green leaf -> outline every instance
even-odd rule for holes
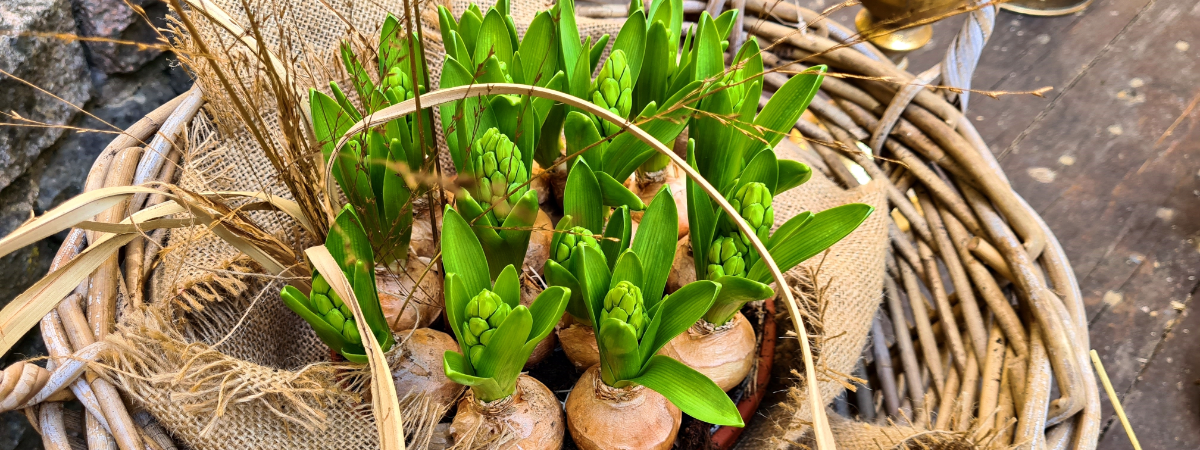
[[[501,299],[511,307],[515,308],[520,305],[521,289],[517,271],[513,265],[509,265],[504,267],[496,279],[495,285],[492,291],[499,295]]]
[[[730,9],[720,14],[715,20],[720,39],[725,40],[729,39],[735,20],[737,16],[738,10],[734,9]]]
[[[577,97],[586,99],[590,97],[592,67],[588,56],[592,49],[590,36],[584,43],[582,47],[581,54],[575,61],[574,66],[566,66],[566,68],[571,70],[568,77],[570,94]],[[582,52],[587,52],[585,55]]]
[[[563,203],[563,215],[571,216],[573,225],[583,227],[595,232],[603,227],[604,213],[598,180],[585,160],[578,160],[572,167],[568,175]]]
[[[358,59],[354,54],[348,42],[344,41],[340,47],[342,60],[346,70],[352,81],[361,101],[363,102],[366,112],[371,113],[383,108],[387,104],[387,100],[383,96],[376,88],[367,71]]]
[[[594,122],[586,115],[577,111],[572,111],[567,114],[563,129],[564,135],[569,137],[566,141],[566,149],[567,155],[581,155],[583,160],[587,161],[589,165],[596,167],[603,167],[604,156],[608,144],[601,138]]]
[[[753,157],[751,161],[746,165],[739,178],[736,185],[728,192],[734,192],[742,186],[754,182],[760,182],[764,184],[770,192],[775,192],[778,180],[778,165],[773,151],[767,150],[763,150]]]
[[[394,15],[388,13],[381,28],[379,49],[378,56],[379,76],[381,79],[386,76],[387,71],[398,62],[407,50],[407,43],[403,42],[406,37],[398,20]]]
[[[597,343],[600,349],[601,377],[604,382],[611,386],[617,384],[617,382],[637,377],[641,369],[641,362],[638,350],[638,340],[635,328],[627,323],[613,318],[609,318],[602,321],[596,331]]]
[[[503,398],[502,389],[494,378],[486,377],[478,377],[473,375],[468,361],[462,354],[452,351],[448,351],[444,353],[443,364],[444,372],[448,378],[457,383],[471,388],[478,398]]]
[[[357,261],[352,281],[354,294],[362,312],[366,323],[375,336],[383,352],[388,352],[394,343],[394,338],[382,311],[376,288],[374,265],[368,265],[363,261]]]
[[[571,271],[552,260],[547,260],[545,265],[543,271],[547,284],[551,286],[559,286],[570,290],[570,298],[567,305],[567,312],[577,320],[590,324],[591,322],[586,295],[575,275]]]
[[[410,241],[413,218],[411,199],[411,193],[402,176],[393,172],[389,172],[384,175],[383,181],[382,200],[384,224],[386,228],[382,231],[391,238],[388,246],[401,258],[406,257]],[[395,258],[384,258],[388,255],[381,255],[381,263]]]
[[[563,104],[559,103],[553,105],[547,113],[539,139],[535,156],[535,160],[544,168],[548,168],[552,167],[554,162],[562,155],[562,148],[560,142],[560,138],[562,134],[565,119],[568,108]]]
[[[491,287],[490,279],[486,256],[483,249],[470,226],[459,214],[456,210],[447,206],[444,215],[441,241],[443,260],[443,264],[447,274],[456,274],[461,278],[467,293],[477,293]]]
[[[365,356],[365,351],[352,348],[348,346],[342,349],[339,353],[349,362],[357,364],[367,364],[370,360]]]
[[[321,147],[325,162],[329,159],[338,141],[350,128],[357,121],[342,108],[336,100],[314,89],[310,89],[310,106],[313,118],[314,135]],[[335,181],[341,186],[345,186],[340,170],[334,170]],[[340,165],[340,161],[334,164]]]
[[[781,225],[770,238],[766,244],[769,251],[773,249],[785,241],[792,239],[794,234],[811,221],[814,216],[811,212],[805,211],[794,216]]]
[[[600,191],[602,195],[602,203],[606,206],[616,207],[625,206],[634,211],[644,210],[646,206],[637,195],[632,192],[622,183],[616,180],[610,175],[604,172],[594,172],[599,183]]]
[[[719,284],[711,281],[699,280],[686,285],[665,298],[660,305],[650,309],[651,321],[642,339],[641,357],[646,361],[670,341],[696,323],[711,307],[721,288]]]
[[[539,211],[536,190],[527,190],[517,202],[506,218],[499,233],[505,243],[504,254],[495,259],[516,266],[522,266],[530,240],[531,233]]]
[[[503,323],[495,330],[490,342],[484,349],[477,372],[481,376],[489,376],[495,378],[502,390],[502,397],[480,400],[487,401],[493,401],[510,395],[515,389],[515,383],[527,359],[520,358],[532,326],[532,317],[526,306],[517,306],[509,314]]]
[[[778,182],[773,195],[778,195],[802,184],[809,180],[812,174],[811,168],[807,165],[801,162],[787,159],[778,160]]]
[[[605,228],[603,234],[604,239],[599,242],[600,247],[606,258],[611,269],[615,264],[620,253],[629,247],[632,229],[631,218],[628,208],[624,207],[620,207],[615,209],[611,215]]]
[[[390,155],[390,151],[387,147],[384,141],[384,136],[376,130],[371,130],[366,137],[368,155],[365,159],[369,175],[370,184],[374,198],[382,200],[384,175],[387,171],[386,163]],[[382,204],[376,204],[375,208],[382,208]]]
[[[469,9],[463,13],[459,20],[458,32],[461,36],[464,43],[466,44],[467,50],[466,54],[473,58],[475,54],[475,48],[480,38],[480,30],[482,27],[484,16],[478,12],[478,8],[473,9]],[[475,65],[481,62],[473,60],[471,65]]]
[[[716,209],[712,199],[700,187],[695,181],[689,178],[686,185],[687,202],[689,223],[690,230],[689,234],[697,279],[704,279],[707,265],[707,253],[715,234],[717,222]],[[689,139],[688,161],[692,167],[696,168],[694,140]]]
[[[331,91],[338,104],[344,112],[348,113],[356,121],[361,120],[361,114],[356,107],[352,105],[348,98],[336,82],[331,81],[330,84]]]
[[[461,343],[464,335],[460,325],[464,322],[464,316],[465,308],[471,297],[461,277],[453,273],[448,273],[445,279],[444,294],[446,319],[455,335],[456,339]]]
[[[452,42],[450,32],[459,33],[458,22],[447,8],[441,5],[437,5],[437,10],[439,21],[439,26],[444,44]],[[454,50],[453,45],[447,45],[446,48],[448,55],[457,59],[469,58],[469,55],[458,55]]]
[[[625,250],[617,260],[612,272],[608,290],[612,290],[620,281],[627,281],[640,288],[643,282],[643,268],[641,262],[633,251]]]
[[[511,61],[513,52],[512,44],[504,17],[497,11],[493,9],[486,14],[480,27],[477,40],[473,52],[473,60],[477,62],[483,61],[491,55],[496,57],[499,61],[507,63]]]
[[[468,158],[471,141],[469,136],[476,128],[477,117],[479,117],[481,108],[481,101],[479,97],[469,97],[459,101],[445,104],[440,107],[440,113],[451,157],[456,169],[462,172]],[[442,89],[468,85],[474,82],[474,74],[454,59],[448,59],[444,62],[440,84]]]
[[[768,285],[737,276],[723,276],[716,281],[722,286],[712,306],[703,318],[710,323],[719,326],[728,323],[742,307],[746,302],[761,300],[774,296],[774,292]]]
[[[501,66],[501,62],[497,56],[493,55],[482,60],[483,69],[473,81],[478,84],[493,83],[505,83],[509,81],[505,77],[506,73],[505,68]],[[485,99],[493,100],[497,97],[485,97]]]
[[[701,421],[717,425],[743,427],[744,423],[738,410],[728,396],[712,381],[695,370],[666,356],[656,355],[644,367],[641,375],[630,381],[647,387],[664,396],[683,412]]]
[[[698,114],[693,117],[689,132],[689,138],[695,141],[695,152],[696,168],[707,180],[711,180],[719,188],[721,183],[734,178],[741,169],[741,158],[730,145],[731,134],[740,133],[735,124],[722,123],[721,118],[732,116],[735,111],[731,97],[732,89],[727,87],[722,83],[717,83],[709,93],[699,103],[699,109],[709,114]],[[736,167],[733,161],[737,161]]]
[[[664,185],[648,207],[640,223],[638,232],[634,237],[631,249],[638,254],[645,271],[644,282],[641,286],[647,309],[652,308],[662,297],[668,276],[673,264],[678,237],[678,218],[676,204],[668,188]]]
[[[538,13],[530,24],[520,45],[519,52],[525,56],[522,61],[525,83],[545,87],[558,70],[559,45],[555,35],[553,18],[549,12],[543,11]]]
[[[675,51],[664,23],[656,22],[651,22],[646,35],[644,56],[642,61],[650,61],[655,63],[643,65],[633,91],[633,111],[642,111],[652,102],[660,102],[667,97],[666,91],[669,78],[675,58]],[[668,64],[657,63],[669,60]]]
[[[753,124],[766,130],[762,137],[768,141],[768,148],[774,148],[788,133],[815,96],[819,88],[826,70],[826,66],[815,66],[803,73],[795,75],[786,82],[769,100],[755,120]]]
[[[569,289],[559,286],[551,286],[540,293],[535,299],[529,308],[533,323],[530,335],[525,345],[530,346],[535,346],[552,332],[562,317],[571,294]]]
[[[593,247],[584,246],[579,254],[580,262],[579,279],[588,308],[590,323],[597,324],[603,305],[603,298],[607,294],[611,275],[606,261],[602,253]]]
[[[721,47],[721,39],[717,27],[712,18],[707,12],[703,12],[698,23],[698,38],[696,42],[695,57],[696,65],[695,80],[705,80],[717,76],[724,72],[724,59]]]
[[[604,34],[597,40],[595,44],[590,47],[589,60],[592,73],[596,70],[599,60],[607,46],[607,44],[610,39],[610,35]]]
[[[681,89],[664,103],[663,107],[655,110],[655,118],[647,123],[642,124],[641,128],[661,143],[671,148],[675,139],[686,127],[692,113],[691,109],[685,106],[674,108],[674,106],[684,102],[691,95],[699,92],[700,82],[696,81]],[[624,179],[630,176],[634,170],[655,153],[654,149],[630,133],[622,133],[612,140],[606,151],[606,170],[616,179]],[[634,123],[639,123],[647,116],[645,110]]]
[[[577,82],[575,73],[570,71],[577,68],[579,59],[583,51],[579,32],[576,21],[574,0],[559,0],[557,4],[557,12],[560,46],[563,55],[562,66],[568,70],[568,77],[572,86]],[[586,77],[590,78],[590,71]]]
[[[613,52],[620,49],[625,53],[631,77],[631,83],[636,85],[640,72],[646,50],[645,45],[647,29],[646,17],[641,11],[630,13],[618,34],[613,46]]]
[[[334,223],[326,237],[325,246],[338,263],[343,272],[348,274],[353,272],[354,264],[359,261],[363,261],[373,268],[374,262],[372,246],[355,211],[351,205],[346,205],[336,218]]]
[[[770,252],[780,271],[787,271],[804,261],[827,249],[857,228],[874,211],[871,206],[858,203],[836,207],[816,214],[811,222],[794,234],[792,238],[782,242]],[[764,260],[760,259],[750,270],[747,278],[767,284],[772,278]]]

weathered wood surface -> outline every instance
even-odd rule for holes
[[[1083,13],[1057,18],[1037,18],[1002,12],[974,79],[976,90],[1023,91],[1052,85],[1045,98],[1006,95],[995,101],[976,94],[967,113],[1001,161],[1015,189],[1042,214],[1066,248],[1084,292],[1093,348],[1097,349],[1145,448],[1200,448],[1200,322],[1190,297],[1200,283],[1200,104],[1200,3],[1195,0],[1097,0]],[[910,56],[910,72],[919,72],[940,61],[946,44],[961,25],[961,17],[938,22],[932,45]],[[1107,399],[1103,397],[1105,430],[1099,449],[1132,448],[1114,415]],[[849,25],[857,6],[831,14],[834,19]],[[819,10],[832,5],[808,1],[801,4]]]

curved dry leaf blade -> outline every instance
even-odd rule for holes
[[[404,450],[403,423],[399,407],[399,401],[387,362],[378,342],[369,326],[350,285],[337,262],[324,246],[315,246],[304,251],[310,262],[317,271],[324,275],[330,286],[352,310],[359,333],[363,338],[371,373],[372,407],[378,429],[381,450]]]
[[[62,300],[105,261],[123,246],[139,235],[132,234],[108,235],[98,240],[61,268],[47,275],[10,302],[0,313],[0,354],[4,354],[29,330],[43,317],[57,306]]]
[[[103,188],[83,193],[66,201],[61,205],[30,221],[0,240],[0,256],[6,255],[16,250],[85,221],[138,193],[160,193],[160,190],[139,186],[124,186]]]

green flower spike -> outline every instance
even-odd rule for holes
[[[493,223],[502,223],[517,202],[529,189],[527,183],[529,175],[523,163],[521,152],[508,137],[494,127],[488,129],[481,138],[476,141],[472,149],[471,157],[474,164],[473,171],[478,184],[476,188],[478,201],[492,205],[492,213],[496,219]]]
[[[628,118],[632,107],[632,77],[624,51],[618,49],[613,51],[602,68],[592,87],[591,99],[593,103],[623,118]],[[596,118],[599,128],[605,136],[613,136],[621,130],[620,125]]]
[[[600,320],[603,324],[606,319],[612,318],[628,324],[635,330],[635,335],[640,340],[649,321],[644,305],[641,289],[629,281],[621,281],[607,293],[604,299]]]
[[[384,353],[395,343],[379,303],[374,276],[374,257],[370,242],[352,206],[347,205],[337,217],[333,226],[326,238],[325,246],[338,264],[350,286],[362,312],[365,323],[375,337]],[[306,321],[321,340],[334,351],[339,353],[353,363],[367,363],[367,357],[352,309],[331,287],[324,274],[314,272],[312,278],[312,289],[307,295],[294,286],[285,286],[280,294],[286,306]]]
[[[572,255],[580,251],[580,246],[586,246],[600,249],[599,244],[591,231],[583,227],[575,226],[563,233],[558,243],[554,246],[551,258],[556,262],[562,265],[566,266]]]
[[[397,66],[391,68],[384,79],[381,88],[390,103],[396,104],[413,98],[413,87],[410,76],[399,67]]]
[[[765,241],[774,223],[774,213],[772,205],[773,196],[765,184],[760,182],[751,182],[740,187],[730,202],[731,206],[739,213],[755,231],[756,236]],[[749,239],[742,236],[742,244],[749,247]]]
[[[564,312],[571,292],[563,287],[548,287],[528,306],[520,305],[521,287],[516,266],[506,265],[492,281],[485,252],[468,222],[454,209],[448,206],[444,213],[442,241],[443,247],[443,266],[446,271],[445,292],[447,318],[463,352],[448,351],[443,354],[443,369],[447,377],[460,384],[469,386],[480,401],[489,402],[511,396],[523,368],[537,344],[551,334]]]
[[[335,329],[340,331],[341,335],[349,342],[361,342],[361,336],[358,332],[353,314],[348,305],[344,304],[343,300],[333,291],[322,275],[316,274],[313,278],[313,287],[310,298],[316,312],[330,325]]]
[[[744,247],[740,246],[740,238],[726,237],[718,237],[709,248],[707,274],[706,279],[716,281],[724,276],[745,277],[747,272],[746,256],[743,252]]]
[[[492,336],[513,309],[496,294],[489,290],[484,290],[470,300],[466,307],[466,317],[462,327],[464,334],[464,343],[467,349],[472,365],[479,365],[484,350],[491,340]]]

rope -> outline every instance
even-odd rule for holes
[[[970,12],[960,32],[951,42],[942,64],[944,84],[949,87],[963,90],[959,92],[948,92],[947,97],[952,102],[957,98],[960,110],[965,112],[967,108],[972,75],[978,64],[982,51],[993,31],[997,12],[996,6],[987,0],[968,0],[969,6],[975,10]]]

